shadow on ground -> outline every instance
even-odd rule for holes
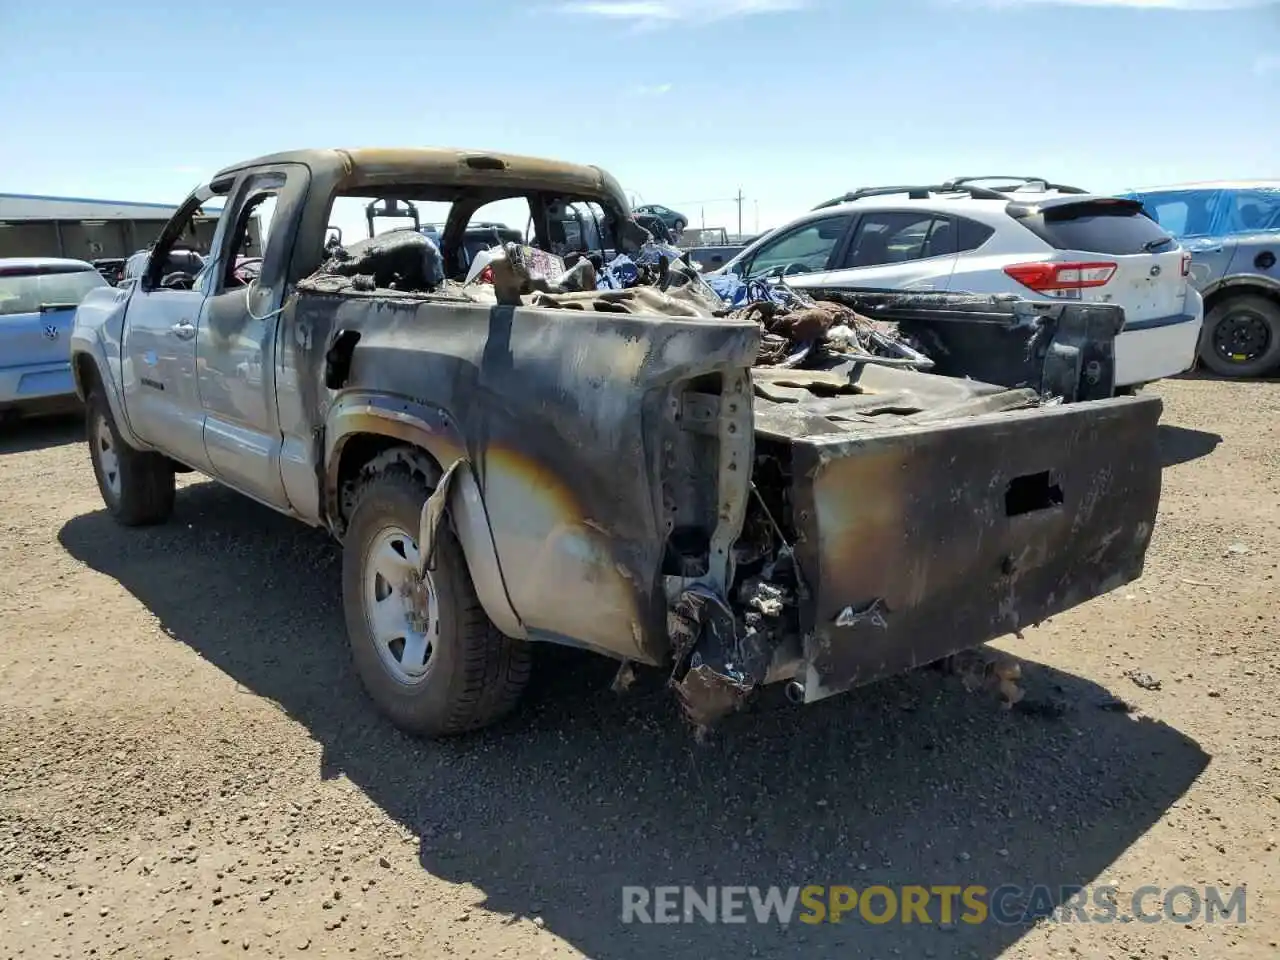
[[[1158,439],[1161,455],[1162,465],[1166,468],[1207,456],[1213,452],[1223,439],[1219,434],[1166,424],[1161,424],[1158,428]]]
[[[1266,375],[1246,378],[1238,377],[1225,377],[1215,373],[1204,366],[1197,366],[1195,369],[1178,374],[1169,379],[1231,383],[1236,383],[1245,385],[1257,383],[1280,383],[1280,369],[1272,370]]]
[[[85,438],[83,413],[69,413],[44,417],[25,419],[12,418],[0,421],[0,456],[13,453],[31,452],[72,443],[83,442]]]
[[[544,648],[529,695],[518,713],[491,731],[442,744],[420,743],[397,732],[375,714],[349,668],[340,608],[338,554],[328,539],[210,483],[181,490],[174,522],[164,528],[125,531],[99,511],[66,523],[59,538],[73,556],[117,580],[160,618],[171,634],[260,696],[276,701],[323,746],[322,776],[346,776],[393,818],[419,835],[422,870],[481,890],[487,910],[543,917],[547,929],[597,960],[734,956],[923,956],[995,958],[1024,933],[1025,925],[942,926],[935,906],[931,925],[865,924],[622,925],[620,918],[622,885],[841,884],[1088,884],[1155,823],[1204,768],[1208,759],[1195,743],[1167,725],[1121,713],[1103,688],[1044,666],[1028,665],[1030,701],[1057,706],[1042,713],[1003,713],[992,698],[963,692],[956,680],[928,670],[801,709],[770,696],[699,746],[679,723],[657,675],[647,675],[624,697],[609,692],[612,663],[573,651]]]

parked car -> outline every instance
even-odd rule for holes
[[[1206,366],[1222,376],[1255,377],[1280,369],[1280,179],[1189,184],[1141,189],[1121,194],[1142,203],[1147,214],[1192,254],[1192,281],[1205,300],[1205,321],[1198,354]]]
[[[634,208],[634,213],[655,216],[662,220],[674,234],[680,234],[688,224],[689,220],[687,216],[664,206],[659,204],[645,204]]]
[[[1004,192],[974,185],[968,179],[935,186],[871,188],[836,197],[749,245],[716,273],[734,273],[744,278],[783,277],[794,287],[966,292],[976,294],[1012,294],[1044,302],[1113,303],[1125,308],[1125,327],[1116,341],[1116,388],[1122,392],[1185,371],[1194,364],[1203,315],[1202,298],[1188,279],[1190,256],[1133,201],[1086,194],[1076,188],[1030,182]]]
[[[1112,398],[1112,344],[1124,318],[1118,306],[963,297],[886,306],[905,332],[950,344],[935,373],[881,357],[837,356],[820,369],[761,361],[761,328],[754,316],[722,316],[698,275],[677,260],[654,285],[599,291],[526,290],[530,262],[553,269],[554,219],[539,218],[529,246],[498,262],[503,280],[466,289],[426,268],[420,233],[352,242],[339,260],[326,247],[326,221],[334,197],[451,197],[458,220],[492,200],[524,200],[531,210],[592,205],[624,252],[637,256],[648,235],[633,228],[618,182],[599,168],[470,151],[397,148],[285,152],[227,167],[180,205],[137,283],[90,293],[77,312],[73,343],[77,391],[87,399],[88,457],[108,512],[125,526],[164,522],[174,507],[174,471],[200,471],[284,514],[330,531],[343,544],[342,599],[353,660],[370,698],[402,728],[434,737],[484,726],[513,707],[528,677],[532,642],[556,642],[667,670],[689,717],[700,724],[726,713],[764,683],[787,683],[794,699],[810,703],[1034,624],[1140,576],[1160,498],[1159,398]],[[194,289],[162,290],[163,261],[203,202],[227,197],[214,264],[229,262],[252,211],[274,196],[273,236],[252,289],[222,270]],[[449,280],[463,278],[454,231],[438,258]]]
[[[634,213],[633,218],[640,226],[649,231],[654,240],[665,243],[672,243],[674,238],[670,229],[663,219],[653,214]]]
[[[31,414],[73,407],[77,404],[70,360],[70,337],[74,312],[83,297],[94,288],[110,288],[105,278],[90,262],[68,259],[34,258],[26,259],[0,259],[0,412],[11,414]]]

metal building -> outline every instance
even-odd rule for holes
[[[112,258],[125,258],[153,242],[176,209],[175,205],[17,194],[0,194],[0,257],[39,256],[67,257],[89,261]],[[205,207],[204,216],[195,218],[193,234],[182,245],[207,253],[221,209]]]

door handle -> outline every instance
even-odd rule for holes
[[[170,326],[171,332],[180,339],[184,340],[188,340],[194,337],[196,333],[196,326],[189,321],[184,320]]]

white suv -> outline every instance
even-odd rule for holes
[[[976,186],[972,180],[1010,178],[967,178],[932,187],[888,187],[863,190],[832,200],[756,240],[716,272],[747,278],[783,277],[795,288],[815,287],[1011,294],[1033,299],[1116,303],[1124,308],[1126,320],[1115,346],[1117,390],[1127,390],[1192,368],[1203,321],[1203,301],[1189,281],[1190,256],[1145,213],[1136,201],[1093,195],[1036,179],[998,190]]]

